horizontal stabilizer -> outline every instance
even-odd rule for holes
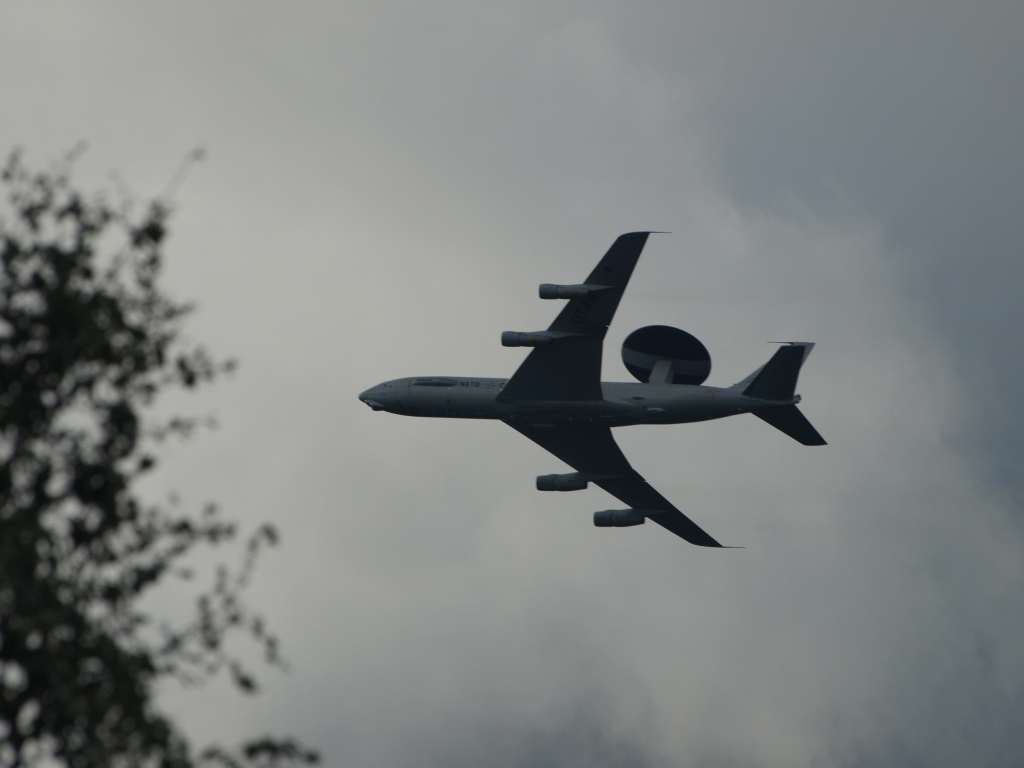
[[[769,408],[759,411],[755,411],[754,415],[763,420],[804,445],[815,446],[828,444],[826,442],[795,405],[782,406]]]

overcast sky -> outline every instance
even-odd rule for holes
[[[274,520],[285,543],[265,560],[251,595],[281,636],[291,673],[266,672],[263,696],[242,701],[219,683],[197,692],[168,687],[163,701],[199,741],[292,731],[322,749],[327,766],[1005,766],[1024,756],[1024,480],[1024,418],[1020,413],[1024,272],[1024,4],[922,3],[353,3],[179,2],[175,4],[0,2],[0,150],[23,146],[30,165],[43,166],[84,138],[90,145],[76,172],[83,187],[112,187],[111,170],[141,197],[159,194],[193,146],[208,151],[178,189],[166,273],[168,290],[199,305],[188,335],[241,362],[237,376],[173,406],[218,417],[220,429],[168,451],[163,471],[145,490],[156,498],[175,487],[190,506],[211,498],[247,525]],[[670,230],[650,239],[606,340],[605,379],[628,380],[617,349],[641,324],[672,324],[698,335],[713,355],[712,385],[732,385],[766,360],[779,338],[818,342],[801,375],[802,409],[831,445],[808,449],[749,415],[707,424],[621,429],[615,435],[635,467],[711,535],[742,550],[708,551],[690,546],[656,526],[597,531],[590,513],[620,504],[597,488],[574,494],[537,494],[533,476],[567,469],[501,423],[418,420],[369,411],[355,396],[378,381],[409,375],[510,376],[525,353],[500,347],[500,331],[545,328],[558,307],[535,298],[538,282],[579,282],[622,231]]]

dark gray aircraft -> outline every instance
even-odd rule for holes
[[[594,513],[594,524],[599,527],[624,527],[642,524],[648,518],[693,544],[708,547],[722,546],[656,491],[631,467],[611,435],[611,428],[639,424],[671,424],[710,420],[743,413],[752,413],[804,445],[825,445],[824,440],[796,407],[801,398],[794,393],[799,370],[814,344],[794,341],[783,345],[767,363],[731,388],[702,386],[711,369],[711,357],[702,343],[687,332],[666,326],[648,326],[631,333],[622,346],[623,363],[640,384],[600,382],[603,339],[650,232],[633,232],[619,237],[582,285],[541,284],[539,290],[541,299],[568,299],[568,303],[545,332],[503,332],[503,346],[534,348],[510,379],[430,376],[387,381],[363,392],[358,398],[373,409],[412,416],[501,420],[575,469],[574,473],[537,476],[538,491],[572,491],[585,489],[591,481],[630,507]]]

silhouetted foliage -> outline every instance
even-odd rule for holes
[[[239,570],[218,569],[212,589],[198,596],[195,618],[179,627],[159,622],[140,607],[140,599],[157,585],[182,575],[181,559],[201,544],[218,545],[233,539],[237,529],[211,505],[196,517],[144,501],[133,491],[133,482],[156,466],[155,447],[164,438],[189,435],[197,422],[180,418],[149,424],[154,400],[166,387],[196,388],[231,367],[179,338],[180,323],[191,307],[170,300],[157,286],[169,207],[158,199],[136,217],[128,203],[116,208],[102,197],[85,198],[68,181],[72,157],[48,173],[30,173],[15,152],[1,174],[10,205],[0,223],[0,656],[0,767],[58,763],[73,766],[277,766],[315,762],[318,756],[293,740],[260,739],[231,752],[215,746],[195,757],[183,733],[155,708],[153,683],[164,676],[196,684],[226,669],[242,692],[256,691],[255,677],[226,649],[225,638],[235,631],[255,639],[269,664],[281,665],[276,640],[241,599],[261,547],[276,543],[275,529],[265,525],[250,538]]]

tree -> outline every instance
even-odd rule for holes
[[[152,404],[167,387],[196,388],[232,367],[181,341],[180,328],[191,307],[171,300],[157,286],[170,209],[166,200],[153,200],[138,216],[128,201],[116,208],[102,196],[84,197],[69,181],[74,154],[49,172],[31,173],[15,151],[1,174],[10,208],[0,222],[0,767],[52,763],[93,768],[108,766],[278,765],[315,762],[318,756],[294,740],[259,739],[231,752],[215,745],[196,755],[181,730],[160,712],[153,699],[154,681],[170,676],[194,684],[226,670],[243,693],[256,691],[256,680],[226,648],[225,639],[234,633],[252,637],[270,665],[282,665],[274,636],[240,598],[262,547],[276,543],[276,531],[267,524],[250,537],[239,569],[219,568],[211,589],[197,596],[195,619],[178,627],[159,622],[140,607],[140,599],[155,587],[186,575],[182,559],[201,545],[217,546],[235,538],[237,528],[210,505],[198,515],[183,514],[175,505],[146,503],[134,489],[137,480],[156,466],[156,449],[163,439],[191,434],[195,419],[154,420]]]

